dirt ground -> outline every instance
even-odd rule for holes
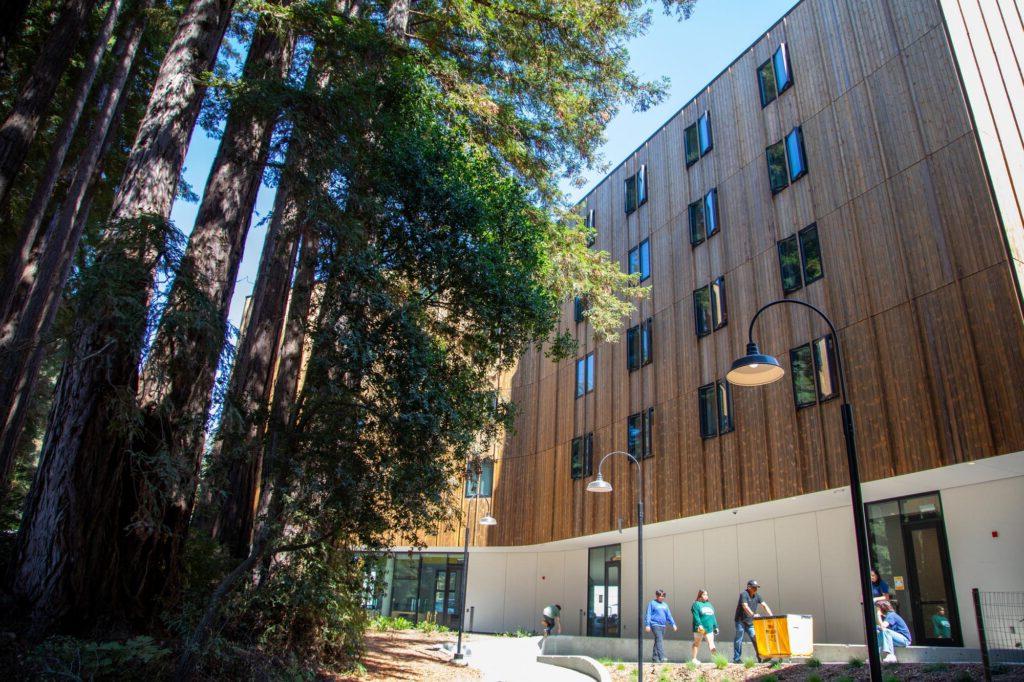
[[[444,682],[482,679],[480,672],[471,668],[456,666],[449,662],[451,654],[439,648],[444,641],[454,641],[455,634],[427,634],[414,630],[408,631],[384,632],[367,631],[366,636],[367,651],[363,661],[366,671],[355,675],[325,677],[336,682],[373,682],[385,680],[439,682]]]
[[[749,680],[788,682],[807,681],[857,682],[869,680],[869,673],[866,664],[858,668],[843,664],[826,664],[813,668],[802,662],[786,663],[774,669],[767,664],[760,664],[748,669],[741,665],[731,664],[719,671],[713,664],[703,664],[697,670],[681,664],[656,664],[645,665],[645,679],[659,682],[682,681],[719,682]],[[903,682],[926,682],[984,680],[981,664],[929,664],[897,664],[883,667],[883,676],[887,682],[894,679]],[[636,680],[636,665],[627,663],[611,663],[606,664],[615,682],[628,682]],[[993,674],[993,680],[999,682],[1024,681],[1024,666],[1014,666],[999,670],[1000,674]]]

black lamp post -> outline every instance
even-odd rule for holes
[[[760,307],[749,324],[747,354],[733,363],[726,379],[732,384],[743,386],[759,386],[774,382],[783,377],[785,372],[775,357],[761,353],[753,337],[753,329],[758,316],[770,307],[785,303],[798,305],[811,309],[825,320],[831,332],[835,349],[842,404],[840,408],[848,465],[862,597],[865,634],[870,666],[871,681],[878,682],[882,680],[880,655],[877,647],[876,622],[870,579],[870,561],[856,450],[852,409],[847,400],[845,374],[837,331],[829,318],[815,306],[796,299],[781,299]]]
[[[638,473],[637,480],[638,540],[638,577],[637,650],[638,680],[643,680],[643,598],[644,594],[643,585],[643,525],[644,515],[643,492],[643,475],[641,463],[632,455],[623,451],[613,451],[603,456],[599,463],[596,481],[589,482],[586,488],[587,492],[600,493],[611,493],[613,489],[612,485],[604,480],[601,469],[605,460],[612,455],[623,455],[636,465]]]
[[[460,583],[460,589],[459,610],[460,608],[457,648],[452,660],[463,660],[462,645],[466,607],[465,603],[468,575],[470,525],[467,517],[465,525],[465,532],[462,573]],[[479,462],[474,462],[475,466],[476,488],[473,501],[475,506],[476,501],[480,496],[480,484],[482,471]],[[479,520],[480,525],[491,526],[497,525],[497,521],[491,514],[488,499],[488,513]],[[467,480],[470,473],[467,467]]]

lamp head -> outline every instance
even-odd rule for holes
[[[734,361],[726,377],[730,384],[742,386],[759,386],[771,383],[782,378],[785,373],[779,362],[774,356],[766,355],[761,353],[755,341],[748,342],[746,355]]]
[[[489,514],[480,519],[479,524],[487,526],[494,526],[498,524],[495,518]]]
[[[603,479],[602,473],[598,472],[597,477],[594,481],[589,482],[586,488],[586,492],[603,493],[608,493],[612,492],[613,488],[611,484]]]

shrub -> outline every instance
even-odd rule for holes
[[[658,676],[658,682],[671,682],[671,677],[669,668],[667,666],[663,666],[660,670]]]
[[[781,668],[781,661],[777,659],[773,659],[768,666],[772,669],[777,669]]]
[[[891,673],[883,677],[883,682],[900,682],[900,678],[896,675]]]
[[[855,682],[853,678],[849,676],[845,675],[833,679],[833,682]]]
[[[932,663],[925,665],[923,670],[928,673],[945,672],[948,668],[947,664],[939,662],[935,663]]]
[[[864,666],[864,660],[855,657],[851,657],[848,662],[849,667],[853,668],[858,669]]]
[[[961,669],[951,678],[956,682],[973,682],[974,678],[973,674],[969,670],[965,670]]]
[[[694,662],[690,660],[686,662],[685,667],[690,670],[693,671],[697,670],[699,668],[699,664]]]
[[[742,663],[745,669],[751,669],[756,666],[756,660],[749,658],[745,658],[747,659],[743,659]]]
[[[600,657],[596,659],[601,665],[608,666],[612,665],[614,662],[614,660],[608,657]]]
[[[806,660],[806,666],[810,668],[820,668],[822,664],[820,660],[813,657]]]
[[[811,674],[806,678],[805,682],[823,682],[822,678],[819,675],[815,674]]]
[[[729,664],[728,658],[721,654],[715,654],[713,657],[713,661],[717,669],[721,670],[726,668]]]
[[[156,677],[171,662],[168,656],[172,650],[160,646],[151,636],[140,636],[124,641],[94,641],[61,636],[46,639],[29,654],[29,666],[37,670],[47,678],[67,677],[73,679]]]

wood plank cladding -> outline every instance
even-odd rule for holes
[[[609,459],[603,472],[617,490],[611,495],[586,494],[586,482],[570,476],[571,440],[592,431],[594,472],[603,453],[626,449],[628,415],[653,407],[653,456],[643,461],[647,522],[665,521],[843,486],[848,482],[837,400],[795,408],[788,351],[828,332],[822,320],[795,306],[776,307],[760,318],[755,334],[764,351],[779,356],[788,377],[763,389],[732,388],[734,432],[702,440],[697,388],[721,379],[745,347],[747,326],[758,306],[783,296],[776,243],[817,223],[824,277],[789,295],[822,307],[838,325],[857,428],[862,478],[871,480],[1024,450],[1024,333],[1018,277],[1024,270],[1024,221],[1021,213],[1024,171],[1024,24],[1012,4],[991,0],[803,0],[598,185],[582,203],[596,214],[597,247],[626,268],[628,251],[647,238],[651,245],[651,296],[622,328],[653,318],[653,363],[631,373],[626,366],[625,333],[618,342],[596,345],[586,323],[575,324],[568,303],[559,326],[577,333],[581,356],[595,352],[596,389],[585,397],[575,398],[575,360],[553,363],[540,352],[528,352],[506,384],[521,416],[499,452],[491,504],[498,527],[474,527],[474,545],[531,545],[636,525],[634,468],[618,457]],[[764,149],[798,126],[802,128],[808,174],[774,196],[769,188]],[[722,275],[725,279],[727,323],[705,337],[695,335],[693,291]],[[762,109],[755,72],[785,41],[794,84]],[[717,187],[721,230],[696,247],[690,246],[687,206]],[[687,169],[684,157],[684,130],[705,111],[710,111],[715,148]],[[624,210],[623,181],[646,164],[650,200],[627,217]],[[436,537],[434,545],[460,545],[461,526]],[[468,519],[475,525],[483,504]]]

